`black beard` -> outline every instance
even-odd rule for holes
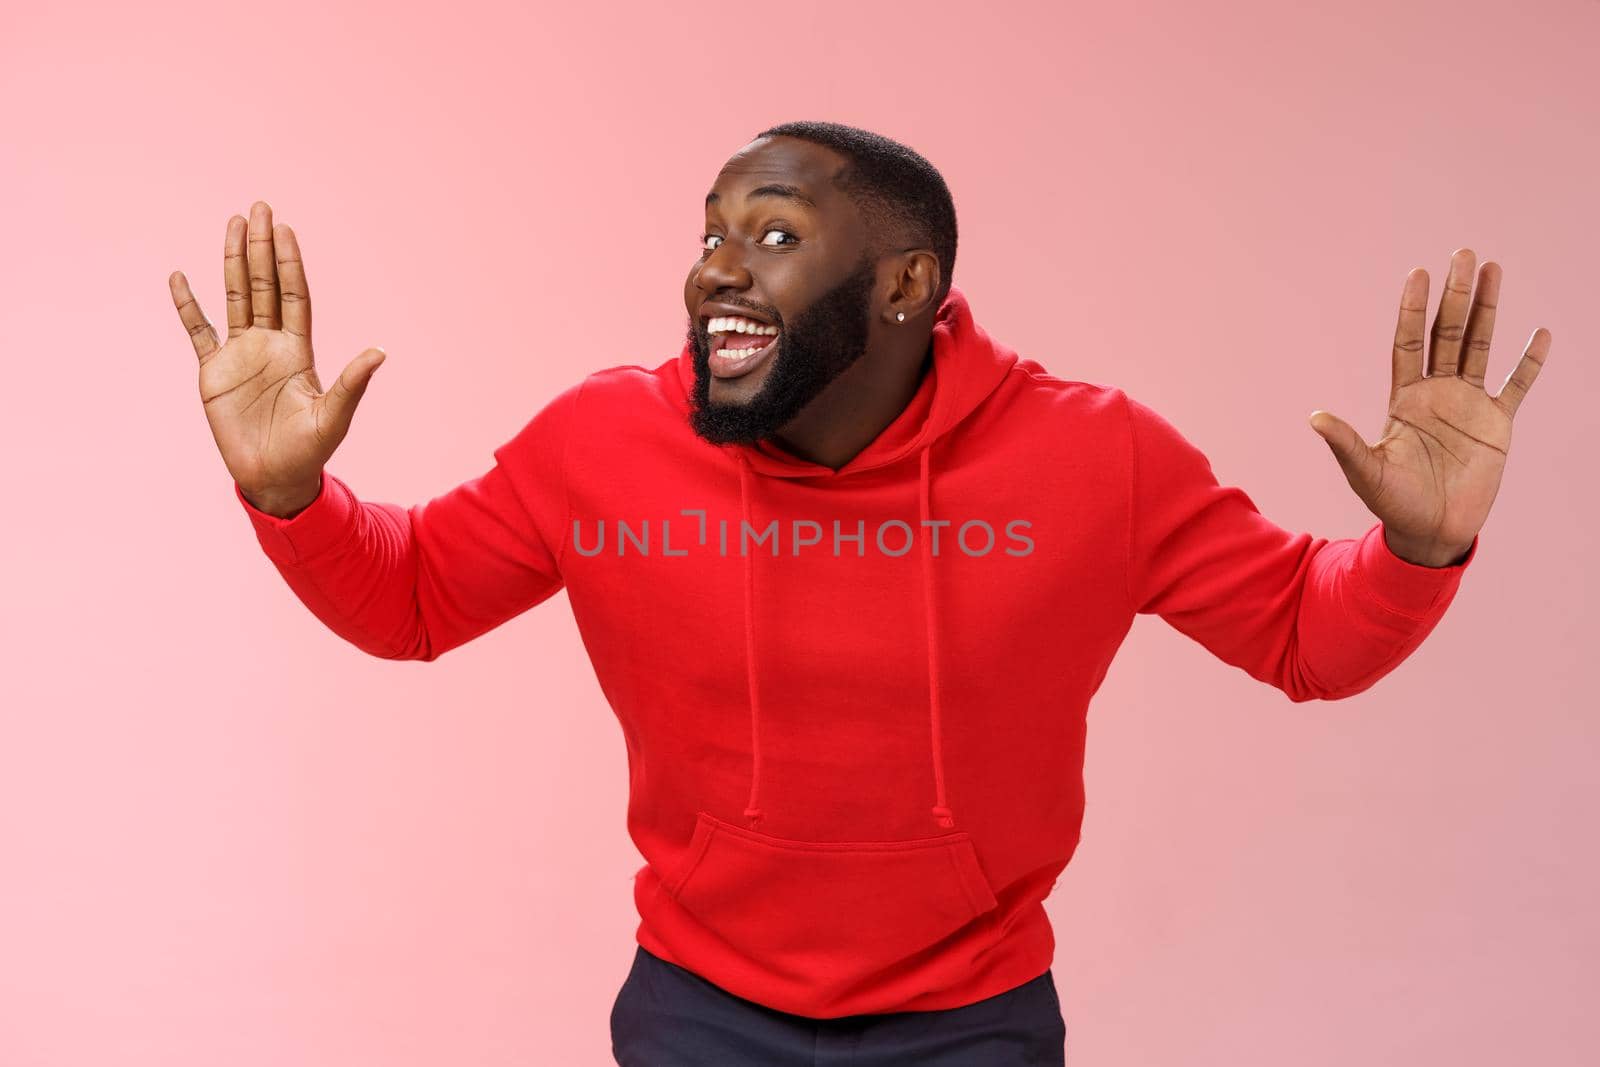
[[[693,350],[695,377],[691,422],[694,432],[709,442],[751,444],[772,435],[790,421],[866,351],[870,322],[870,296],[875,277],[875,263],[865,256],[852,273],[818,299],[787,327],[780,321],[775,339],[780,348],[761,388],[748,402],[731,404],[710,402],[709,335],[704,332],[705,319],[691,318],[687,337]]]

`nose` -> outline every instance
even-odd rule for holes
[[[745,264],[740,242],[724,240],[703,259],[695,277],[696,286],[705,292],[714,292],[720,289],[744,289],[750,286],[750,274]]]

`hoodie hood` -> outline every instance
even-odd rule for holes
[[[993,393],[1018,358],[1015,352],[993,341],[977,324],[963,292],[953,284],[936,313],[932,335],[933,361],[909,404],[872,442],[839,470],[792,455],[770,441],[722,446],[733,458],[739,474],[742,529],[755,527],[752,517],[761,477],[837,479],[895,464],[917,454],[919,516],[923,531],[935,517],[932,488],[934,444]],[[934,791],[930,814],[941,828],[950,829],[957,825],[946,794],[942,743],[939,622],[935,560],[928,537],[919,535],[923,616],[927,662],[930,753]],[[751,788],[744,814],[755,828],[767,814],[760,801],[761,760],[759,646],[754,609],[758,583],[755,553],[743,553],[743,623],[752,755]],[[693,348],[686,339],[677,363],[687,411],[695,380]]]

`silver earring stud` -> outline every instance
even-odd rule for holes
[[[896,319],[902,323],[905,319],[905,312],[897,312]]]

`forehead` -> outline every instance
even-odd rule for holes
[[[834,185],[834,177],[847,166],[847,160],[832,149],[803,140],[782,136],[757,139],[735,152],[722,167],[707,196],[707,208],[731,209],[742,206],[750,192],[772,185],[787,186],[798,196],[810,201],[813,210],[824,214],[853,213],[853,203]]]

